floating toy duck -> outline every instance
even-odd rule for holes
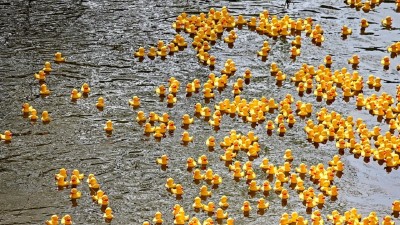
[[[362,29],[366,29],[369,25],[368,21],[364,18],[362,18],[360,24],[360,25]]]
[[[40,95],[45,95],[43,96],[48,95],[50,94],[50,90],[48,89],[46,84],[41,84],[40,89]]]
[[[131,100],[129,100],[129,105],[133,107],[140,107],[140,98],[136,96],[133,96]]]
[[[381,64],[386,67],[388,67],[390,64],[390,58],[388,56],[384,56],[381,61]]]
[[[145,56],[146,55],[145,50],[143,47],[139,47],[138,51],[134,53],[134,56],[137,57],[141,58]]]
[[[297,35],[294,40],[293,40],[291,44],[293,45],[291,46],[301,47],[301,36]]]
[[[181,184],[176,184],[175,188],[172,188],[171,191],[173,194],[178,195],[183,195],[184,191],[183,193],[183,188]]]
[[[280,123],[278,127],[278,130],[277,131],[279,135],[284,135],[286,133],[286,129],[284,124],[282,123]]]
[[[259,185],[258,187],[257,184],[255,180],[252,180],[249,184],[248,190],[252,192],[256,192],[260,190],[261,189]]]
[[[203,210],[209,213],[214,213],[215,209],[215,205],[214,202],[209,202],[208,204],[204,204],[203,206]]]
[[[381,21],[382,25],[386,27],[391,27],[392,23],[392,18],[389,16],[386,17],[386,18]]]
[[[21,110],[23,114],[27,114],[31,112],[33,109],[33,107],[28,104],[30,103],[24,103],[22,106],[22,110]]]
[[[360,63],[359,59],[360,59],[358,55],[354,54],[351,59],[348,60],[348,63],[353,65],[356,66]]]
[[[79,93],[77,89],[73,89],[70,96],[71,98],[71,100],[76,100],[80,98],[81,98],[82,94],[80,92]]]
[[[174,125],[174,121],[171,120],[168,122],[167,129],[169,132],[172,132],[176,130],[176,126]]]
[[[48,111],[43,111],[42,113],[41,120],[43,123],[47,123],[51,121],[51,119],[48,113]]]
[[[12,139],[12,133],[8,130],[7,129],[4,133],[4,135],[0,134],[0,140],[5,140],[6,142],[10,142]]]
[[[218,174],[214,174],[212,178],[212,184],[214,185],[218,185],[222,183],[222,176],[221,178]]]
[[[252,209],[250,205],[249,201],[244,201],[243,206],[242,205],[241,210],[245,213],[249,213],[251,210]]]
[[[73,174],[71,177],[71,179],[70,184],[74,187],[75,185],[75,187],[80,184],[80,180],[78,176]]]
[[[51,72],[52,71],[51,64],[50,62],[45,62],[44,67],[42,70],[47,73]]]
[[[68,215],[64,215],[66,216],[62,217],[61,222],[62,224],[67,225],[72,225],[73,223],[72,224],[72,219],[70,215],[66,214]]]
[[[300,53],[300,49],[295,46],[292,46],[291,51],[291,55],[292,57],[296,57],[300,55],[301,51]]]
[[[165,94],[166,89],[164,85],[160,85],[157,89],[156,87],[156,93],[161,96],[164,96]]]
[[[196,167],[197,165],[193,158],[191,157],[190,156],[187,160],[187,168],[190,169]]]
[[[204,98],[214,98],[214,93],[211,92],[213,91],[209,88],[206,88],[203,90]]]
[[[219,206],[223,208],[227,208],[229,205],[228,201],[228,197],[224,195],[222,196],[221,196],[219,204]]]
[[[196,197],[194,200],[194,202],[192,206],[194,207],[192,208],[198,209],[202,209],[203,207],[203,203],[202,205],[201,199],[200,197]]]
[[[192,124],[194,120],[195,119],[191,118],[190,117],[188,114],[184,114],[182,117],[182,124],[187,125]]]
[[[42,70],[40,70],[39,73],[35,73],[34,75],[35,79],[39,80],[40,82],[44,82],[46,78],[46,73]]]
[[[104,98],[103,97],[99,97],[97,101],[96,106],[99,110],[100,109],[104,108],[105,103],[104,102]]]
[[[59,224],[58,219],[59,221],[59,217],[56,215],[52,215],[51,218],[51,220],[48,220],[44,223],[46,223],[46,225],[57,225]]]
[[[171,189],[176,187],[176,185],[173,178],[167,178],[167,180],[165,186],[166,188]]]
[[[275,80],[276,79],[278,81],[284,81],[286,79],[286,75],[281,71],[278,71],[276,74]]]
[[[63,56],[62,58],[62,53],[60,52],[56,52],[54,56],[55,56],[54,60],[56,63],[60,63],[65,62],[65,58]]]
[[[211,191],[208,191],[207,186],[203,185],[200,189],[200,191],[199,195],[203,197],[206,197],[211,196]]]
[[[157,55],[157,49],[154,47],[150,47],[149,52],[147,54],[148,57],[153,58],[151,57],[156,57]]]
[[[202,166],[207,166],[208,164],[208,160],[206,155],[201,155],[198,160],[198,164]]]
[[[383,218],[382,225],[394,225],[395,223],[396,222],[392,221],[391,217],[388,215],[387,215]]]
[[[199,169],[195,169],[193,173],[193,179],[196,181],[204,179],[204,175],[202,175],[200,170]]]
[[[81,90],[83,94],[87,94],[90,93],[91,90],[88,84],[86,83],[84,83],[81,88]]]
[[[343,26],[341,30],[341,34],[344,36],[351,35],[352,33],[352,29],[347,27],[348,26],[344,25]]]
[[[168,165],[168,161],[169,159],[167,155],[162,155],[161,158],[157,158],[156,160],[157,164],[159,164],[163,166],[167,166]]]
[[[104,194],[98,201],[98,204],[103,206],[107,206],[109,202],[109,200],[108,196]]]
[[[106,123],[105,127],[104,125],[104,130],[107,132],[112,132],[113,130],[113,124],[111,120],[108,120]]]
[[[173,105],[174,104],[177,102],[177,98],[173,96],[175,95],[171,94],[168,94],[167,99],[167,104]]]
[[[193,136],[189,136],[189,133],[186,131],[184,131],[182,135],[181,141],[182,140],[184,142],[192,142],[193,140]]]
[[[218,208],[216,211],[216,215],[215,215],[217,220],[225,219],[228,218],[228,213],[226,213],[222,210],[224,209]]]
[[[153,223],[157,224],[161,224],[163,223],[162,214],[161,212],[156,212],[154,217],[153,219]]]
[[[70,192],[70,198],[73,199],[77,199],[81,198],[81,192],[76,189],[77,188],[72,188]]]
[[[103,217],[104,218],[108,220],[114,219],[113,218],[112,209],[109,207],[108,206],[105,210],[105,214],[104,212]]]

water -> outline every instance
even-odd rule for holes
[[[289,77],[304,63],[318,67],[326,54],[331,54],[334,60],[333,69],[348,67],[347,60],[355,53],[361,57],[359,72],[366,79],[370,73],[382,77],[383,90],[394,96],[399,74],[394,67],[400,63],[399,58],[392,59],[390,70],[383,71],[380,61],[387,53],[385,48],[399,39],[400,15],[394,11],[394,2],[384,2],[368,14],[351,8],[340,1],[321,1],[295,2],[288,10],[284,8],[283,1],[201,1],[187,5],[185,1],[55,1],[10,1],[0,2],[0,52],[1,92],[0,131],[11,130],[14,138],[10,144],[0,143],[0,217],[0,224],[41,224],[53,214],[63,215],[70,214],[76,224],[104,224],[100,207],[91,201],[86,183],[78,188],[83,196],[73,208],[69,198],[69,190],[57,191],[53,176],[63,166],[70,172],[75,168],[86,174],[94,173],[109,198],[115,217],[112,224],[140,224],[146,220],[151,221],[156,211],[162,212],[166,224],[172,224],[172,206],[177,203],[183,206],[187,215],[196,216],[203,220],[208,216],[204,213],[195,213],[191,206],[204,182],[195,185],[185,165],[187,157],[197,158],[204,153],[208,156],[211,168],[223,178],[223,182],[218,189],[212,189],[212,197],[203,202],[213,201],[217,203],[221,195],[227,195],[231,206],[226,211],[240,224],[277,224],[282,213],[296,211],[310,219],[293,189],[287,206],[283,206],[277,195],[272,193],[266,198],[271,205],[264,215],[256,215],[255,202],[264,195],[248,196],[245,181],[236,182],[231,179],[231,174],[219,160],[222,150],[218,148],[209,153],[204,141],[213,134],[219,143],[232,128],[243,134],[253,129],[260,138],[260,145],[264,150],[254,164],[257,168],[264,156],[277,166],[283,164],[283,153],[286,148],[291,148],[294,156],[293,167],[303,162],[308,164],[327,163],[337,151],[331,141],[317,148],[306,141],[303,131],[304,122],[300,121],[282,137],[265,135],[264,123],[254,128],[237,118],[223,117],[221,129],[216,133],[204,120],[196,119],[187,131],[194,136],[194,142],[185,147],[180,145],[181,117],[185,112],[192,115],[195,102],[205,103],[200,93],[186,99],[183,86],[197,77],[204,83],[211,70],[199,64],[191,47],[163,61],[158,59],[139,62],[131,56],[139,46],[154,46],[159,39],[170,42],[176,32],[169,27],[177,15],[184,11],[191,13],[207,12],[210,7],[219,9],[225,4],[233,15],[241,14],[248,18],[268,9],[272,15],[298,17],[311,17],[324,28],[326,41],[319,47],[312,44],[309,38],[303,38],[302,55],[294,62],[288,57],[292,37],[287,40],[273,40],[244,28],[236,31],[239,36],[232,50],[219,40],[209,53],[217,57],[216,71],[220,71],[226,59],[232,58],[238,69],[225,91],[218,95],[208,106],[227,98],[232,98],[231,89],[233,82],[249,67],[254,77],[241,95],[248,100],[262,96],[273,97],[278,102],[291,92],[295,99],[314,103],[314,110],[323,107],[367,120],[369,129],[378,124],[385,129],[387,125],[379,122],[366,111],[355,111],[353,98],[348,104],[338,97],[333,104],[317,103],[312,95],[298,96],[292,83],[286,82],[279,89],[269,74],[270,63],[275,61]],[[391,203],[400,197],[398,169],[389,174],[375,162],[366,163],[347,153],[342,158],[346,166],[343,176],[335,181],[341,192],[337,201],[327,201],[321,212],[325,215],[336,209],[342,212],[355,206],[365,216],[372,210],[383,216],[391,213]],[[143,129],[134,119],[138,110],[161,114],[168,111],[178,128],[174,134],[157,142],[151,137],[143,136]],[[32,75],[42,68],[45,61],[52,61],[55,51],[60,51],[68,59],[66,64],[53,64],[53,71],[47,78],[46,82],[52,93],[48,98],[39,98],[39,86]],[[182,83],[177,104],[171,109],[153,93],[156,87],[167,82],[172,75]],[[45,126],[40,121],[33,123],[21,116],[20,109],[23,102],[29,102],[40,114],[44,110],[48,110],[53,121]],[[164,189],[164,184],[168,176],[183,185],[185,193],[180,201]],[[88,97],[72,103],[68,95],[73,88],[78,88],[87,81],[93,90]],[[264,40],[268,40],[272,49],[267,61],[263,63],[256,55]],[[165,172],[154,161],[163,154],[168,154],[171,162]],[[388,15],[392,16],[395,29],[386,31],[380,25],[380,20]],[[244,200],[250,200],[253,210],[248,218],[244,218],[240,208]],[[141,98],[142,108],[134,110],[127,105],[134,94]],[[359,35],[359,21],[364,16],[370,23],[366,35]],[[353,34],[343,41],[340,35],[340,27],[345,24],[353,29]],[[113,121],[115,130],[110,138],[105,135],[103,127],[108,119]],[[105,111],[96,110],[95,103],[99,96],[105,97]],[[259,185],[267,178],[256,168]],[[248,158],[242,151],[237,158],[244,162]],[[376,92],[371,89],[364,89],[365,96]],[[276,118],[276,113],[267,115],[267,120]]]

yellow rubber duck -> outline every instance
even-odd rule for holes
[[[133,96],[131,100],[129,100],[129,105],[133,107],[140,107],[140,98],[136,96]]]
[[[70,198],[73,199],[77,199],[81,198],[81,192],[76,189],[77,188],[72,188],[70,192]]]
[[[252,180],[249,184],[248,190],[252,192],[255,192],[260,190],[261,189],[259,185],[258,187],[257,184],[255,180]]]
[[[390,27],[392,24],[392,18],[389,16],[385,17],[384,20],[383,18],[381,22],[383,26],[388,27]]]
[[[105,131],[108,132],[112,132],[113,130],[113,124],[111,120],[108,120],[105,125],[104,128]]]
[[[156,93],[161,96],[164,96],[165,94],[166,89],[164,85],[160,85],[160,86],[156,88]]]
[[[203,197],[206,197],[211,196],[211,191],[208,191],[208,190],[207,186],[203,185],[200,189],[200,191],[199,195]]]
[[[139,47],[138,51],[135,52],[134,55],[136,57],[142,58],[143,57],[146,55],[144,47]]]
[[[0,140],[5,140],[6,142],[10,142],[12,139],[12,133],[8,130],[7,129],[4,133],[4,135],[0,134]]]
[[[292,46],[291,51],[291,55],[292,57],[296,57],[300,55],[301,51],[300,53],[300,49],[295,46]]]
[[[279,135],[284,135],[286,133],[286,129],[284,124],[282,123],[281,122],[278,126],[278,130],[277,131]]]
[[[149,52],[147,54],[148,57],[153,58],[151,57],[156,57],[157,55],[157,49],[154,47],[150,47]]]
[[[176,126],[174,125],[174,121],[170,120],[168,123],[167,128],[169,132],[172,132],[176,130]]]
[[[176,185],[173,178],[167,178],[167,180],[165,186],[167,189],[171,189],[176,187]]]
[[[216,211],[216,215],[215,215],[217,220],[225,219],[228,218],[228,213],[226,213],[222,210],[224,209],[218,208]]]
[[[56,52],[54,56],[55,56],[54,60],[56,63],[60,63],[65,62],[65,58],[63,56],[62,58],[62,53],[60,52]]]
[[[218,174],[214,174],[212,180],[212,184],[214,185],[218,185],[222,183],[222,176],[221,178]]]
[[[381,61],[381,64],[384,66],[388,67],[390,64],[390,58],[388,56],[384,56]]]
[[[197,164],[192,157],[189,157],[187,160],[187,164],[186,164],[188,169],[189,169],[193,168],[197,166]]]
[[[45,223],[47,224],[45,225],[58,225],[59,223],[59,217],[56,215],[52,215],[51,218],[51,220],[47,220]]]
[[[76,186],[80,184],[80,180],[78,176],[74,175],[71,175],[71,179],[70,183],[72,186]]]
[[[228,197],[224,195],[222,196],[221,197],[219,202],[219,206],[223,208],[225,208],[229,207],[228,198]]]
[[[301,47],[301,36],[299,35],[297,35],[294,40],[293,40],[291,44],[292,46]]]
[[[50,62],[45,62],[44,67],[42,70],[47,73],[51,72],[52,71],[51,64]]]
[[[50,90],[48,89],[46,84],[41,84],[40,89],[40,95],[45,95],[43,96],[48,95],[50,94]]]
[[[167,103],[170,104],[175,104],[177,102],[177,98],[173,96],[175,95],[171,94],[168,94],[167,97]]]
[[[183,188],[181,184],[176,184],[175,188],[172,188],[171,191],[173,194],[178,195],[183,195],[184,191],[183,193]]]
[[[348,26],[344,25],[343,26],[341,30],[341,34],[344,36],[351,35],[352,33],[352,29],[347,27]]]
[[[203,207],[203,203],[202,205],[201,198],[199,197],[195,197],[194,202],[192,206],[193,208],[198,209],[202,209]]]
[[[193,140],[193,136],[190,136],[188,132],[186,131],[185,130],[182,134],[182,136],[181,140],[184,142],[192,142]]]
[[[90,90],[89,84],[85,83],[84,83],[81,88],[81,90],[83,94],[87,94],[90,93],[91,89]]]
[[[105,210],[105,214],[104,212],[103,217],[104,218],[108,220],[114,219],[113,218],[112,209],[109,207],[108,206]]]
[[[392,221],[391,217],[388,215],[387,215],[383,218],[382,225],[394,225],[395,223],[396,222]]]
[[[261,210],[266,209],[269,207],[269,203],[265,201],[265,200],[264,198],[260,198],[257,203],[257,208],[259,209],[263,209]]]
[[[195,181],[198,180],[196,181],[204,179],[204,175],[202,175],[200,170],[199,169],[195,169],[193,173],[193,178]]]
[[[209,202],[208,204],[204,204],[203,206],[203,210],[209,213],[214,213],[215,209],[215,205],[214,202]]]
[[[42,113],[41,120],[43,123],[47,123],[51,121],[51,119],[48,113],[48,111],[43,111]]]
[[[63,218],[62,216],[61,223],[62,224],[67,225],[71,225],[73,224],[71,216],[67,214],[67,216],[66,214]]]
[[[392,204],[392,211],[395,212],[400,212],[400,200],[395,200]]]
[[[286,75],[281,71],[278,71],[276,74],[275,80],[276,79],[278,81],[284,81],[286,79]]]
[[[45,81],[46,77],[46,73],[42,70],[40,70],[39,73],[35,73],[34,75],[35,79],[36,79],[41,82]]]
[[[275,62],[273,62],[272,61],[270,70],[271,74],[276,74],[279,70],[280,72],[280,70]]]
[[[163,223],[162,214],[161,212],[156,212],[154,217],[153,219],[153,223],[157,224],[161,224]]]
[[[195,119],[191,118],[190,117],[188,114],[184,114],[182,117],[182,124],[187,125],[192,124],[194,120]]]
[[[243,207],[242,205],[241,210],[245,213],[246,213],[250,212],[252,208],[251,207],[249,201],[244,201],[243,203]]]
[[[169,160],[168,156],[164,154],[164,155],[161,156],[161,158],[157,158],[156,161],[156,163],[161,165],[163,166],[167,166],[168,164],[168,160]]]
[[[208,164],[208,160],[206,155],[201,155],[198,159],[198,164],[203,166],[207,166]]]
[[[77,89],[73,89],[70,96],[71,98],[71,100],[76,100],[80,98],[81,98],[82,94],[80,92],[79,93]]]

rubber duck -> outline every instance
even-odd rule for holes
[[[76,189],[77,188],[72,188],[70,192],[70,198],[73,199],[77,199],[81,198],[81,192]]]
[[[206,155],[201,155],[198,159],[198,164],[203,166],[207,166],[208,164],[208,160]]]
[[[301,45],[301,36],[299,35],[297,35],[294,40],[293,40],[291,44],[292,44],[292,46],[300,47]]]
[[[162,166],[166,166],[168,165],[168,161],[169,159],[167,155],[162,155],[161,158],[157,158],[156,161],[156,163],[162,165]]]
[[[104,194],[98,201],[98,204],[103,206],[107,206],[109,202],[109,200],[108,196]]]
[[[183,188],[181,184],[176,184],[175,188],[172,188],[171,191],[173,194],[178,195],[183,195],[184,191],[183,193]]]
[[[241,170],[241,168],[236,168],[232,171],[234,171],[233,176],[233,178],[238,179],[243,177],[244,175],[244,174]]]
[[[284,124],[282,123],[280,123],[278,127],[278,130],[277,131],[279,135],[284,135],[286,133],[286,129]]]
[[[35,79],[36,79],[41,82],[44,82],[46,78],[46,73],[42,70],[40,70],[39,73],[35,73],[34,75]]]
[[[103,217],[104,218],[108,220],[114,219],[113,218],[112,209],[109,207],[108,206],[105,210],[105,214],[104,212]]]
[[[242,211],[246,213],[250,212],[252,208],[251,207],[249,201],[245,201],[244,200],[243,205],[241,208]]]
[[[149,52],[148,51],[147,56],[151,58],[152,57],[156,57],[157,55],[157,49],[154,47],[150,47]]]
[[[163,223],[162,214],[161,212],[156,212],[154,217],[153,219],[153,223],[157,224],[161,224]]]
[[[50,90],[48,89],[46,84],[41,84],[40,89],[40,95],[49,95],[50,94]]]
[[[379,88],[382,86],[381,82],[381,78],[380,77],[376,77],[373,85],[374,87]]]
[[[273,62],[272,61],[270,70],[271,74],[276,74],[279,70],[280,72],[280,70],[275,62]]]
[[[176,187],[176,185],[173,178],[167,178],[167,180],[165,186],[167,189],[171,189]]]
[[[140,98],[136,96],[133,96],[131,100],[129,100],[129,105],[133,107],[140,107]]]
[[[214,202],[209,202],[208,204],[204,204],[203,206],[203,210],[210,213],[214,213],[215,209],[215,205]]]
[[[138,51],[134,53],[135,58],[136,57],[139,57],[140,58],[145,56],[146,55],[145,50],[143,47],[139,47]]]
[[[388,56],[384,56],[381,61],[381,64],[384,66],[388,67],[390,64],[390,58]]]
[[[4,133],[4,135],[0,134],[0,140],[4,140],[8,142],[12,140],[12,133],[8,130],[7,129]]]
[[[216,215],[215,215],[217,220],[225,219],[228,218],[228,213],[226,213],[222,210],[224,209],[218,208],[216,211]]]
[[[71,100],[76,100],[80,98],[81,98],[82,94],[80,92],[79,93],[77,89],[73,89],[71,92],[71,96],[70,94]]]
[[[286,149],[284,155],[284,159],[288,161],[294,160],[292,159],[294,158],[290,149]]]
[[[269,203],[265,201],[265,200],[264,198],[260,198],[257,203],[257,208],[260,209],[267,209],[269,207]]]
[[[286,79],[286,75],[281,71],[278,71],[276,74],[275,80],[276,79],[278,81],[284,81]]]
[[[384,20],[383,18],[381,22],[383,26],[388,27],[390,27],[392,24],[392,18],[389,16],[385,17]]]
[[[181,140],[184,142],[192,142],[193,140],[193,136],[189,136],[189,133],[186,131],[185,130],[182,134],[182,136]]]
[[[56,215],[52,215],[51,218],[51,220],[47,220],[45,223],[47,224],[45,225],[58,225],[59,223],[59,217]]]
[[[194,120],[195,119],[191,118],[190,117],[188,114],[184,114],[182,117],[182,124],[187,125],[192,124]]]
[[[80,180],[78,176],[74,174],[72,176],[71,174],[71,179],[70,183],[72,186],[76,186],[80,184]],[[79,174],[79,171],[78,172]]]
[[[167,129],[169,132],[172,132],[176,130],[176,126],[174,125],[174,121],[171,120],[168,122]],[[151,123],[150,126],[151,128]]]
[[[396,222],[392,221],[391,217],[388,215],[387,215],[383,218],[382,225],[394,225],[395,223]]]
[[[63,218],[62,216],[61,223],[62,224],[67,225],[71,225],[73,224],[71,216],[67,214],[67,216],[66,214]]]
[[[50,62],[45,62],[44,67],[42,70],[47,73],[51,72],[52,71],[51,64]]]
[[[165,94],[166,89],[164,85],[160,85],[160,86],[156,88],[156,93],[161,96],[164,96]]]
[[[106,123],[105,127],[104,125],[104,130],[107,132],[112,132],[113,130],[113,125],[111,120],[108,120]]]
[[[176,96],[175,98],[173,94],[168,94],[167,97],[167,104],[175,104],[177,100]]]
[[[206,88],[203,90],[204,98],[214,98],[214,92],[213,94],[210,88]]]
[[[295,46],[292,46],[291,51],[291,55],[292,57],[296,57],[300,55],[301,51],[300,53],[300,49]]]
[[[249,184],[248,190],[252,192],[256,192],[260,190],[261,189],[259,185],[258,187],[257,184],[255,180],[252,180]]]
[[[192,208],[198,209],[202,209],[203,207],[203,203],[202,205],[201,198],[199,197],[195,197],[194,202],[192,206],[194,207]]]
[[[347,27],[348,26],[344,25],[343,26],[341,30],[341,34],[344,36],[351,35],[352,33],[352,29]]]

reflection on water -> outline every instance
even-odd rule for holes
[[[204,213],[192,211],[193,200],[202,185],[208,185],[213,195],[203,202],[218,202],[222,195],[227,195],[230,206],[226,211],[239,224],[277,224],[282,213],[296,211],[306,217],[310,218],[294,190],[289,189],[290,197],[285,205],[275,192],[249,194],[247,182],[231,180],[232,175],[218,157],[224,152],[217,146],[212,152],[203,144],[212,134],[219,143],[232,128],[245,135],[251,129],[260,137],[261,153],[253,162],[259,186],[267,178],[258,167],[263,157],[267,157],[276,165],[282,165],[284,149],[291,148],[294,156],[293,167],[303,162],[308,164],[327,163],[337,151],[333,143],[321,144],[316,148],[306,141],[303,131],[304,119],[300,119],[282,138],[274,132],[266,136],[265,124],[254,126],[244,123],[241,118],[224,116],[219,130],[215,130],[200,117],[187,130],[195,140],[185,146],[179,144],[184,129],[180,127],[182,115],[186,113],[192,116],[194,104],[198,102],[213,109],[214,104],[226,98],[233,98],[230,86],[248,67],[254,76],[241,93],[248,100],[265,96],[281,101],[286,93],[291,93],[295,99],[314,103],[315,111],[322,107],[363,118],[371,128],[376,125],[386,126],[364,111],[354,111],[355,99],[350,97],[347,104],[341,97],[327,106],[323,100],[317,104],[313,95],[298,96],[293,84],[285,81],[278,87],[269,72],[271,62],[276,62],[285,74],[292,76],[304,62],[317,67],[328,53],[333,57],[332,70],[348,67],[347,61],[355,52],[362,59],[358,69],[365,81],[370,73],[382,77],[384,90],[394,96],[399,74],[394,68],[400,61],[398,57],[391,60],[393,66],[384,71],[379,61],[387,54],[386,47],[398,40],[400,16],[394,10],[394,3],[383,3],[368,14],[350,8],[341,1],[319,1],[295,2],[286,10],[282,1],[199,1],[185,6],[185,1],[66,1],[62,2],[17,0],[0,4],[0,53],[1,91],[0,130],[12,130],[13,138],[10,144],[0,143],[0,215],[0,224],[41,224],[53,214],[63,215],[70,214],[76,224],[98,224],[103,221],[101,207],[92,202],[86,183],[77,188],[83,193],[75,208],[69,198],[69,189],[57,191],[53,176],[63,166],[71,172],[75,167],[86,174],[94,173],[103,190],[109,197],[114,216],[113,224],[140,224],[145,220],[152,220],[155,212],[160,211],[167,224],[172,223],[172,207],[176,204],[182,205],[187,215],[196,216],[202,221],[208,216]],[[152,47],[158,40],[171,41],[175,32],[170,26],[175,17],[184,10],[191,13],[207,12],[210,6],[219,9],[226,4],[233,15],[257,16],[264,8],[281,17],[286,13],[294,18],[310,16],[324,28],[326,41],[319,47],[312,44],[310,38],[304,38],[300,56],[294,61],[288,57],[292,38],[274,40],[250,31],[245,27],[237,32],[238,38],[231,48],[221,41],[217,41],[210,52],[218,58],[214,71],[220,71],[228,58],[232,58],[238,70],[229,83],[227,88],[205,103],[201,93],[194,93],[188,98],[181,90],[173,107],[167,109],[165,100],[158,97],[153,90],[160,85],[168,83],[168,78],[173,76],[185,85],[197,78],[204,84],[210,71],[208,67],[198,63],[195,50],[190,47],[163,60],[145,58],[141,63],[132,56],[139,46]],[[365,163],[351,155],[345,158],[346,169],[341,179],[336,179],[335,183],[340,189],[337,201],[327,200],[321,212],[326,215],[335,209],[347,210],[355,206],[364,215],[373,210],[382,216],[390,213],[390,203],[399,197],[398,186],[398,169],[389,174],[375,162]],[[148,113],[153,111],[161,115],[166,111],[176,123],[177,130],[156,142],[152,136],[143,135],[143,127],[134,121],[138,110]],[[208,167],[221,176],[224,182],[214,189],[203,181],[197,184],[192,181],[192,174],[186,170],[186,158],[197,158],[206,153],[210,162]],[[56,51],[61,51],[67,59],[67,64],[53,64],[53,71],[45,80],[52,94],[43,98],[39,97],[39,86],[32,75],[42,68],[45,61],[51,61]],[[39,112],[48,111],[52,119],[51,123],[31,122],[20,115],[20,106],[27,101]],[[69,95],[73,88],[80,88],[85,81],[93,88],[88,97],[71,103]],[[184,186],[184,195],[178,199],[163,188],[168,176]],[[255,55],[266,39],[272,48],[270,54],[263,61]],[[262,196],[270,203],[270,208],[261,215],[255,211],[256,202]],[[393,16],[395,29],[385,30],[380,27],[380,20],[388,15]],[[154,160],[166,153],[170,159],[168,169],[159,169]],[[130,108],[127,101],[136,95],[140,97],[143,105],[137,109]],[[343,41],[339,30],[344,25],[353,28],[353,34]],[[113,120],[114,128],[112,135],[106,136],[102,128],[107,120]],[[364,34],[360,35],[359,21],[363,16],[371,23]],[[245,218],[240,208],[247,199],[254,209]],[[99,96],[105,99],[105,106],[102,111],[94,107]],[[267,114],[266,120],[274,120],[278,112]],[[247,154],[239,154],[238,159],[243,162],[248,160]],[[376,92],[372,89],[364,89],[365,96]],[[306,187],[313,184],[307,180]]]

